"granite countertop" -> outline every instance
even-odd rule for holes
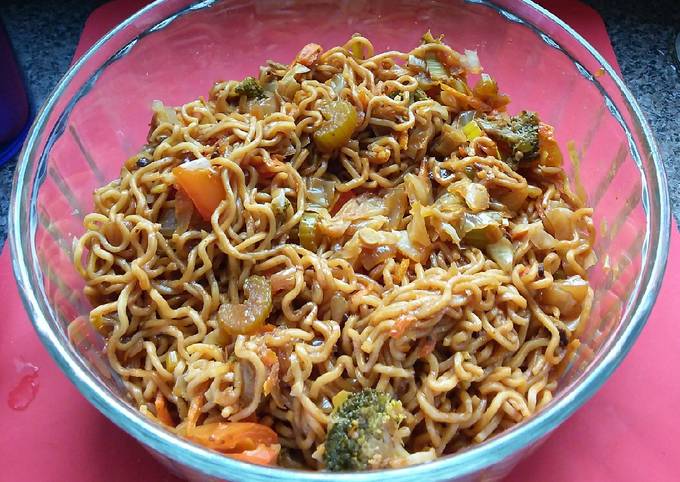
[[[680,67],[674,59],[675,53],[674,47],[675,37],[680,31],[680,11],[675,0],[650,0],[643,3],[630,0],[585,0],[603,17],[626,82],[640,104],[655,133],[667,171],[675,220],[680,219],[680,135],[678,116],[680,109]],[[0,13],[24,74],[33,112],[38,108],[68,67],[87,16],[106,0],[61,0],[57,2],[46,0],[3,0]],[[7,230],[7,211],[15,162],[11,162],[0,168],[0,246],[5,241]]]

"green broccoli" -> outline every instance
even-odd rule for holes
[[[397,434],[399,426],[405,417],[401,402],[392,398],[389,394],[370,389],[365,389],[360,392],[350,394],[331,417],[331,424],[325,442],[324,461],[327,469],[333,471],[365,470],[389,466],[390,460],[408,455]]]
[[[421,89],[419,88],[413,92],[413,97],[412,97],[414,102],[425,100],[429,99],[428,95]]]
[[[428,95],[422,90],[423,89],[418,88],[411,94],[410,99],[410,103],[429,99]],[[403,95],[402,91],[396,90],[387,94],[390,98],[400,102],[403,100]]]
[[[539,137],[538,133],[539,119],[535,113],[525,111],[518,115],[510,117],[504,116],[489,116],[477,119],[478,124],[497,145],[502,158],[515,169],[521,161],[533,160],[537,158],[539,150]]]
[[[246,77],[237,85],[235,89],[235,93],[239,95],[245,95],[249,98],[260,98],[264,96],[264,92],[263,89],[255,78],[251,77]]]
[[[421,38],[421,45],[423,45],[431,43],[438,44],[443,44],[444,34],[440,34],[437,38],[434,37],[429,29],[428,30],[428,31],[424,33],[422,37]]]

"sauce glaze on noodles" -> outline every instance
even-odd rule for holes
[[[138,408],[182,436],[210,423],[255,421],[273,428],[283,449],[278,464],[324,468],[317,451],[324,445],[334,395],[369,387],[394,394],[406,411],[404,438],[406,450],[440,456],[482,441],[531,416],[551,400],[560,372],[577,346],[579,321],[588,316],[592,295],[585,271],[594,263],[592,210],[571,190],[560,160],[543,125],[540,158],[515,170],[498,158],[497,144],[485,134],[469,136],[449,154],[440,155],[445,125],[460,127],[460,119],[503,111],[508,98],[468,87],[468,74],[480,73],[473,54],[463,55],[434,40],[407,52],[374,53],[369,40],[355,35],[346,45],[323,51],[308,46],[289,67],[271,61],[261,69],[262,98],[236,94],[238,81],[216,82],[209,95],[172,110],[157,102],[146,147],[126,162],[119,178],[95,191],[93,212],[85,217],[86,232],[75,245],[75,264],[86,281],[86,293],[92,301],[91,321],[107,339],[106,356]],[[248,334],[230,333],[219,325],[220,306],[244,303],[244,283],[254,275],[263,275],[273,293],[267,321]],[[176,167],[198,160],[219,179],[223,200],[206,220],[194,206],[197,197],[177,188]],[[329,153],[319,148],[314,136],[328,120],[328,106],[339,97],[350,103],[357,115],[350,139]],[[468,242],[466,224],[484,233],[483,219],[502,234],[503,243]],[[439,82],[421,59],[437,59],[447,72]],[[312,229],[313,243],[302,243],[302,229]],[[313,224],[302,228],[305,215]]]

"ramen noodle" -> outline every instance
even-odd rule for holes
[[[482,71],[475,52],[459,53],[428,32],[412,52],[376,52],[368,39],[356,34],[344,45],[325,50],[315,44],[306,45],[288,65],[267,61],[256,77],[215,83],[208,96],[173,109],[156,100],[146,146],[125,162],[119,178],[95,191],[93,212],[84,217],[85,233],[77,242],[74,263],[86,282],[85,292],[93,305],[89,320],[106,339],[106,356],[140,411],[178,435],[231,457],[254,463],[323,470],[356,470],[403,466],[432,460],[481,442],[532,416],[552,400],[560,374],[578,345],[579,326],[588,315],[593,297],[586,271],[594,264],[592,211],[570,186],[552,128],[531,112],[506,113],[509,101],[492,77]]]

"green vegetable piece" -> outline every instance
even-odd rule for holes
[[[324,121],[318,129],[314,132],[313,137],[316,146],[323,152],[330,152],[340,148],[346,144],[351,137],[358,124],[358,116],[356,110],[352,104],[346,100],[342,99],[338,99],[330,102],[323,103],[319,109],[321,113],[324,117]]]
[[[273,197],[271,204],[273,212],[277,220],[281,223],[285,222],[287,216],[288,210],[293,207],[290,202],[285,195],[284,191],[280,188]]]
[[[535,113],[523,111],[520,115],[509,117],[493,116],[477,119],[479,125],[497,144],[502,158],[515,169],[519,162],[537,159],[539,152],[539,137],[538,133],[539,119]]]
[[[499,212],[489,211],[484,211],[477,214],[465,213],[463,220],[463,241],[467,244],[483,249],[488,245],[499,241],[503,235],[501,228],[502,218]]]
[[[416,102],[425,100],[429,99],[429,97],[422,89],[418,88],[413,93],[413,101]]]
[[[476,176],[476,171],[474,167],[470,165],[469,165],[464,168],[464,172],[467,178],[471,180],[475,180]]]
[[[239,95],[245,95],[251,99],[264,97],[264,91],[257,80],[252,77],[246,77],[237,85],[235,89],[235,93]]]
[[[443,42],[444,34],[440,34],[436,39],[433,35],[429,29],[421,38],[422,44],[434,43],[437,44],[442,44]]]
[[[427,72],[429,73],[431,79],[437,81],[442,80],[446,80],[449,76],[448,72],[444,66],[436,57],[432,56],[428,56],[425,60],[427,68]]]
[[[483,99],[491,98],[498,95],[498,86],[495,80],[486,73],[482,73],[479,80],[476,84],[473,90],[474,94]]]
[[[474,120],[472,120],[463,126],[463,131],[468,141],[474,140],[474,139],[483,135],[482,131],[478,125]]]
[[[405,416],[401,402],[392,398],[389,394],[370,389],[365,389],[360,392],[349,395],[332,416],[332,422],[325,441],[324,461],[327,469],[333,471],[363,470],[382,467],[392,458],[408,455],[397,435],[397,431]]]
[[[316,251],[317,247],[318,247],[317,234],[318,214],[311,212],[305,212],[301,218],[299,226],[299,240],[302,247],[311,251]]]
[[[217,316],[218,321],[221,327],[225,332],[233,335],[246,334],[246,335],[254,333],[263,326],[273,307],[272,300],[272,293],[270,281],[262,276],[254,275],[245,280],[244,287],[245,299],[243,303],[235,304],[225,303],[220,306]]]

